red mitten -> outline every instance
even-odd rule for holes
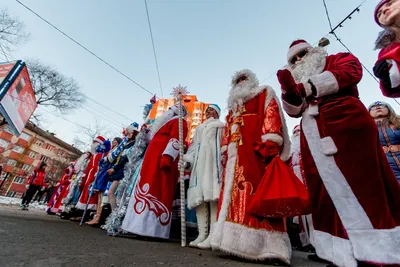
[[[167,172],[171,170],[172,165],[173,161],[173,158],[171,156],[167,155],[163,155],[161,161],[160,165],[160,169]]]
[[[257,142],[254,147],[254,149],[255,153],[263,159],[266,163],[276,156],[279,155],[280,151],[279,145],[274,142],[270,141],[265,141],[267,142]]]
[[[278,80],[281,85],[281,90],[282,88],[283,93],[290,92],[295,92],[298,96],[302,97],[306,97],[306,93],[304,85],[301,83],[296,83],[292,75],[289,70],[285,69],[284,70],[280,70],[277,72],[277,76]]]

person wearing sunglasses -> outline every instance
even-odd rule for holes
[[[372,117],[375,121],[377,125],[379,133],[379,138],[381,142],[383,150],[396,177],[400,183],[400,118],[389,104],[381,101],[376,101],[369,106],[369,111]]]
[[[297,40],[290,45],[287,59],[288,65],[286,69],[278,71],[277,76],[281,85],[283,106],[288,115],[295,117],[302,117],[300,147],[305,178],[309,191],[312,208],[315,247],[317,256],[338,266],[362,266],[400,263],[400,249],[398,242],[400,235],[400,187],[382,150],[376,124],[359,98],[357,85],[362,77],[362,67],[358,59],[350,53],[340,53],[329,56],[323,48],[314,48],[304,40]],[[306,55],[300,56],[306,50]]]

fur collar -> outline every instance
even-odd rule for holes
[[[179,117],[172,111],[171,113],[171,110],[166,110],[163,115],[156,119],[156,120],[152,126],[151,127],[151,128],[150,141],[158,131],[165,125],[170,121],[174,120],[172,119],[176,119]]]
[[[223,123],[218,119],[210,118],[203,122],[203,125],[207,127],[208,128],[218,128],[225,127],[224,123]]]
[[[242,106],[245,103],[249,100],[253,98],[261,92],[265,87],[259,87],[259,83],[258,79],[254,73],[251,70],[245,69],[235,73],[232,78],[232,82],[231,83],[232,87],[230,91],[227,105],[228,111],[236,111],[238,107]],[[237,84],[237,79],[242,76],[246,76],[247,80]]]

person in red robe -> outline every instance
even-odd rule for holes
[[[46,212],[47,214],[61,213],[61,209],[60,208],[62,204],[62,199],[66,197],[68,193],[68,189],[70,182],[70,180],[74,172],[73,163],[74,165],[73,161],[65,170],[63,175],[60,180],[56,185],[56,189],[47,205]]]
[[[305,176],[312,205],[315,248],[318,256],[339,266],[353,267],[371,264],[378,265],[400,264],[400,187],[382,150],[376,125],[363,104],[359,99],[357,86],[362,76],[362,67],[358,59],[350,53],[340,53],[328,56],[323,48],[314,48],[304,40],[297,40],[291,44],[288,53],[288,65],[286,69],[278,71],[277,75],[282,89],[283,106],[288,115],[294,117],[302,117],[301,128],[301,153]]]
[[[85,170],[85,172],[82,178],[81,184],[79,185],[81,193],[79,200],[76,206],[77,209],[81,210],[85,210],[87,202],[88,203],[87,210],[96,210],[97,204],[98,199],[97,192],[94,192],[89,199],[90,190],[95,177],[99,167],[99,162],[106,152],[106,148],[104,146],[106,139],[102,136],[97,136],[93,141],[92,145],[91,150],[93,156],[91,157],[89,162]],[[76,221],[80,221],[81,218],[75,217],[70,220]]]
[[[273,89],[268,86],[260,86],[256,76],[251,70],[242,70],[235,73],[232,79],[232,86],[228,100],[228,107],[229,113],[226,118],[226,124],[225,133],[221,145],[221,152],[225,168],[222,178],[221,194],[219,199],[217,220],[211,240],[212,249],[223,251],[242,258],[261,261],[269,260],[281,263],[290,264],[291,254],[291,244],[285,228],[284,218],[261,218],[253,216],[248,213],[251,202],[270,160],[279,155],[285,161],[289,160],[290,148],[290,141],[284,117],[278,100]]]
[[[373,69],[375,76],[380,79],[380,87],[384,96],[394,98],[400,97],[400,28],[400,1],[396,0],[381,0],[375,8],[374,16],[376,23],[384,29],[379,35],[376,41],[375,48],[377,49],[381,49],[378,55],[378,59]]]
[[[170,232],[174,194],[179,177],[178,165],[179,155],[179,123],[177,114],[179,110],[178,103],[167,110],[163,115],[156,119],[151,129],[151,140],[145,154],[140,172],[140,176],[132,194],[122,226],[123,230],[142,236],[166,239],[170,237]],[[186,140],[188,129],[187,122],[183,119],[183,139]],[[187,113],[186,109],[182,105],[182,113],[185,118]]]

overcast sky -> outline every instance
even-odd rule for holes
[[[313,44],[330,31],[322,0],[179,0],[148,0],[148,5],[164,94],[168,98],[172,87],[181,84],[188,86],[189,93],[196,94],[200,101],[219,104],[225,110],[232,73],[243,68],[252,69],[264,84],[270,85],[280,94],[275,72],[284,65],[289,44],[295,39],[303,38]],[[67,1],[37,0],[20,0],[25,4],[147,89],[161,97],[144,2],[143,0],[71,0]],[[45,23],[14,0],[2,0],[2,7],[6,7],[11,15],[16,16],[26,24],[26,30],[32,34],[30,40],[11,54],[19,59],[37,58],[55,67],[62,73],[76,79],[85,94],[99,102],[135,121],[142,123],[142,106],[148,102],[152,95],[142,89],[94,57]],[[359,11],[337,31],[338,35],[367,68],[372,69],[378,54],[372,48],[379,29],[373,21],[373,11],[378,0],[369,0],[364,3]],[[43,126],[71,144],[78,130],[77,124],[88,126],[94,123],[96,119],[115,133],[120,133],[120,125],[127,125],[130,121],[89,100],[85,108],[64,116],[75,124],[46,113]],[[388,101],[397,111],[399,107],[393,100],[383,98],[376,81],[365,71],[363,79],[359,86],[361,99],[366,106],[377,100]],[[362,0],[326,0],[333,25],[338,23],[360,4]],[[345,49],[330,36],[331,44],[328,48],[329,53],[341,52]],[[287,118],[288,126],[290,130],[300,121]]]

